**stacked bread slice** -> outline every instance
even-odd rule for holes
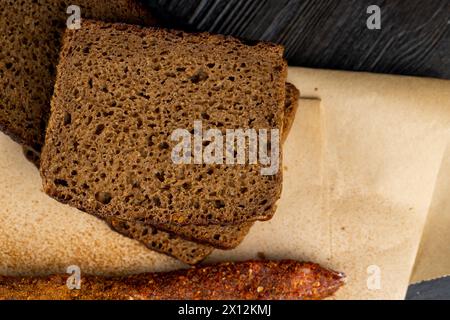
[[[10,117],[19,102],[13,100],[7,90],[3,92],[0,126],[24,145],[25,155],[40,167],[45,192],[56,199],[103,219],[117,232],[140,241],[151,249],[173,256],[189,264],[200,263],[214,248],[229,249],[236,247],[244,238],[255,221],[271,219],[281,192],[281,147],[279,151],[280,169],[271,175],[261,175],[261,163],[240,165],[197,163],[176,165],[171,156],[176,143],[170,137],[176,129],[193,130],[194,121],[200,121],[205,129],[217,129],[224,133],[229,129],[279,130],[285,139],[294,115],[298,98],[298,89],[286,82],[286,67],[281,46],[265,43],[248,43],[229,37],[207,34],[189,34],[184,32],[83,19],[81,29],[65,31],[56,80],[52,68],[43,73],[48,84],[44,98],[21,105],[22,112],[14,113],[22,119]],[[149,24],[152,20],[142,16],[143,9],[129,1],[124,1],[129,7],[125,8],[117,1],[118,14],[113,12],[105,18],[95,16],[95,9],[89,16],[104,20]],[[56,53],[59,49],[61,26],[53,26],[54,34],[46,40]],[[100,2],[88,5],[100,7],[98,12],[106,12],[116,5]],[[50,65],[57,65],[55,55],[45,58],[38,52],[37,57]],[[29,130],[18,130],[23,119],[30,120]],[[43,154],[39,153],[49,118]],[[29,88],[40,88],[42,78]],[[51,113],[48,106],[52,92]],[[22,57],[33,53],[22,52]],[[62,8],[66,1],[59,1]],[[32,82],[35,78],[23,79]]]
[[[44,142],[45,129],[50,109],[50,100],[52,96],[62,34],[66,28],[67,22],[71,22],[71,14],[77,14],[77,7],[82,18],[91,18],[114,22],[123,22],[148,25],[153,24],[155,20],[147,9],[134,0],[50,0],[28,1],[2,0],[0,4],[0,40],[2,48],[0,55],[0,129],[18,142],[26,146],[30,153],[39,153]]]

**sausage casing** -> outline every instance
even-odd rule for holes
[[[69,289],[66,284],[68,275],[55,275],[43,277],[20,277],[0,276],[0,299],[99,299],[104,300],[159,299],[232,300],[248,299],[255,300],[288,299],[322,299],[331,295],[345,283],[343,274],[325,269],[318,265],[313,263],[288,260],[274,261],[262,260],[260,261],[230,262],[211,265],[193,267],[188,269],[159,273],[147,273],[121,277],[110,277],[81,275],[81,289]]]

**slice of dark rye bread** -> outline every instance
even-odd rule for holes
[[[38,168],[40,167],[40,152],[35,151],[34,149],[27,146],[22,146],[22,150],[24,155],[26,159],[32,163]]]
[[[270,219],[274,212],[274,206],[281,193],[282,170],[271,176],[260,175],[261,165],[177,165],[172,162],[171,150],[178,143],[169,139],[173,130],[179,128],[191,129],[195,120],[202,120],[204,128],[234,129],[238,128],[281,129],[284,114],[286,69],[282,46],[266,43],[245,43],[232,37],[207,34],[189,34],[185,32],[84,20],[80,30],[66,30],[57,76],[51,114],[41,161],[41,172],[45,192],[58,200],[100,217],[115,217],[127,220],[145,222],[155,225],[172,223],[180,225],[238,224],[244,222]]]
[[[0,7],[0,129],[10,136],[16,141],[39,152],[44,141],[45,129],[50,109],[50,102],[53,90],[56,72],[56,68],[61,42],[61,37],[66,27],[66,21],[70,15],[66,13],[68,6],[77,4],[81,9],[82,18],[95,18],[113,22],[123,22],[150,25],[154,20],[148,11],[135,0],[51,0],[28,1],[1,0]]]
[[[213,250],[213,247],[185,240],[172,234],[159,230],[151,226],[138,223],[130,222],[112,218],[107,218],[106,221],[112,229],[130,238],[140,241],[150,249],[169,255],[185,263],[193,265],[198,263],[205,259]]]
[[[153,227],[148,227],[153,233],[161,230],[165,230],[185,239],[210,245],[216,248],[225,249],[231,249],[240,244],[248,232],[253,223],[245,223],[240,225],[218,226],[220,225],[202,226],[179,226],[168,224],[157,229]],[[287,132],[290,128],[293,122],[298,103],[299,92],[293,84],[286,83],[286,91],[285,114],[282,137],[284,142],[287,136]],[[118,228],[116,230],[139,241],[141,237],[139,233],[121,232],[124,230],[133,230],[137,225],[143,223],[121,221],[118,219],[108,219],[117,221]],[[34,152],[24,147],[24,152],[27,158],[36,165],[39,166],[39,156]],[[150,247],[161,247],[159,239],[151,238],[153,239],[143,242],[154,245]],[[199,249],[200,257],[204,251]],[[109,223],[114,229],[115,224]],[[172,248],[175,253],[179,251]],[[185,258],[184,262],[190,263]],[[201,257],[197,258],[201,261]]]

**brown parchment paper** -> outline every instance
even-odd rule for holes
[[[438,278],[446,275],[450,275],[450,143],[447,147],[438,177],[432,201],[423,233],[419,250],[411,279],[412,283]]]
[[[297,69],[301,74],[302,79],[309,77],[303,83],[303,96],[316,97],[327,97],[334,99],[343,86],[358,84],[358,89],[367,90],[369,96],[376,93],[374,89],[381,90],[390,87],[382,94],[383,98],[378,100],[381,107],[386,103],[383,99],[389,99],[386,108],[394,108],[396,113],[402,111],[395,106],[396,101],[389,98],[388,94],[397,96],[398,106],[413,114],[410,118],[405,117],[403,136],[406,138],[405,145],[412,144],[412,148],[416,148],[417,170],[420,174],[416,176],[418,189],[414,189],[407,185],[407,179],[403,180],[397,175],[398,182],[404,181],[406,188],[416,194],[415,199],[419,201],[418,195],[424,195],[422,203],[426,205],[428,196],[423,193],[421,183],[430,191],[432,178],[427,182],[421,178],[427,175],[426,163],[433,163],[421,159],[420,151],[430,158],[434,155],[436,160],[440,158],[440,151],[433,154],[434,150],[441,150],[444,142],[436,140],[427,134],[433,131],[437,134],[442,128],[444,135],[449,134],[448,115],[450,108],[450,81],[435,80],[422,78],[396,77],[381,75],[310,70]],[[448,144],[439,169],[439,176],[433,189],[434,191],[420,243],[420,249],[416,258],[413,273],[410,279],[411,283],[438,278],[450,274],[450,179],[450,145]],[[367,95],[357,93],[353,98],[345,98],[349,102],[353,99],[358,101]],[[370,123],[367,124],[369,128],[376,123],[368,117]],[[384,143],[383,148],[389,147],[390,143],[380,142]],[[407,124],[408,119],[415,119],[413,123]],[[388,117],[390,112],[386,112],[380,115]],[[414,166],[412,171],[411,182],[414,178]],[[325,86],[320,93],[320,83]],[[413,138],[408,144],[409,134]],[[422,152],[419,143],[424,147]],[[332,107],[338,105],[333,102]],[[347,104],[352,107],[352,102]],[[415,125],[421,122],[421,126]],[[354,81],[349,78],[355,77]],[[397,192],[398,197],[402,194]]]
[[[321,97],[325,111],[334,110],[342,115],[323,112],[328,116],[327,127],[329,140],[327,142],[331,147],[333,138],[332,127],[336,128],[335,134],[340,134],[340,138],[334,138],[336,147],[334,154],[344,154],[349,142],[371,143],[372,147],[365,150],[361,147],[361,156],[367,156],[366,166],[362,157],[357,167],[352,162],[350,170],[344,167],[348,157],[339,159],[335,169],[330,170],[332,180],[333,170],[343,174],[337,176],[336,184],[331,181],[331,187],[340,184],[351,191],[351,182],[357,181],[362,182],[364,190],[379,189],[378,194],[384,194],[397,205],[410,206],[411,216],[407,216],[406,208],[402,211],[407,221],[401,223],[401,218],[392,222],[403,224],[403,228],[393,231],[395,240],[401,239],[403,229],[410,233],[409,245],[415,246],[419,238],[422,221],[426,220],[426,225],[421,244],[421,249],[416,259],[415,271],[411,278],[412,282],[438,277],[450,273],[449,237],[450,227],[450,205],[448,201],[450,194],[448,179],[450,172],[450,153],[448,149],[442,158],[443,150],[448,145],[450,102],[450,81],[389,76],[296,69],[290,75],[298,74],[303,84],[303,96]],[[351,120],[351,113],[355,113],[354,117],[363,126],[356,130],[355,123],[350,122],[349,129],[338,131],[336,119],[343,119],[346,112],[350,113],[346,120]],[[413,255],[405,252],[403,259],[410,265],[414,259]],[[407,228],[414,216],[418,216],[411,228]],[[435,184],[433,176],[439,172],[439,178]],[[434,190],[432,206],[428,200]],[[342,202],[342,195],[338,195],[337,201]],[[378,109],[378,112],[372,112],[369,108]],[[377,232],[378,236],[383,237],[383,232]],[[400,261],[393,267],[401,267]],[[346,88],[352,88],[345,94]],[[333,213],[332,218],[339,217]],[[355,138],[350,136],[359,133]],[[394,280],[399,281],[399,275]],[[366,212],[371,212],[369,207]],[[398,214],[397,210],[391,211]]]
[[[98,274],[116,274],[142,272],[152,270],[163,270],[171,268],[180,268],[182,264],[173,259],[149,250],[135,241],[131,240],[111,231],[107,225],[100,220],[94,217],[66,205],[60,204],[43,193],[41,179],[38,171],[34,165],[27,161],[23,155],[21,146],[15,143],[6,136],[0,132],[0,274],[6,275],[64,273],[69,265],[76,265],[81,268],[82,272]]]
[[[285,174],[282,194],[275,217],[270,221],[256,224],[242,244],[235,250],[214,252],[208,261],[227,260],[239,260],[258,257],[285,258],[314,261],[347,274],[348,282],[335,298],[386,298],[401,299],[405,294],[448,138],[450,111],[448,92],[448,81],[304,69],[290,67],[288,79],[301,89],[302,96],[318,100],[301,99],[298,112],[284,149]],[[180,268],[181,264],[172,259],[148,250],[136,242],[125,238],[115,233],[97,219],[61,204],[45,196],[41,191],[39,173],[22,156],[20,148],[4,136],[0,137],[0,274],[35,274],[63,272],[68,265],[77,263],[85,273],[126,273]]]
[[[321,138],[315,137],[314,141],[322,141],[321,180],[316,181],[304,171],[319,172],[315,165],[300,161],[297,166],[293,165],[302,155],[302,140],[293,134],[289,137],[284,150],[284,162],[288,169],[285,175],[283,194],[275,217],[270,222],[257,224],[243,244],[233,251],[213,253],[212,260],[248,258],[255,254],[255,247],[259,247],[267,258],[285,258],[312,259],[348,275],[348,284],[336,294],[336,298],[378,299],[403,299],[406,292],[444,151],[449,138],[450,116],[449,82],[437,80],[291,68],[288,79],[300,88],[302,97],[321,99]],[[301,113],[295,123],[301,126]],[[320,185],[314,193],[314,182]]]
[[[444,152],[450,137],[450,81],[358,73],[291,69],[290,75],[303,90],[303,97],[321,97],[325,131],[324,171],[326,194],[326,205],[332,221],[332,263],[338,270],[349,266],[352,259],[355,270],[346,289],[351,289],[355,284],[355,290],[349,294],[361,298],[403,298],[405,294],[435,186],[436,178],[441,166]],[[366,290],[375,269],[379,268],[381,278],[379,290]]]

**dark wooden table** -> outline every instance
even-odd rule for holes
[[[177,22],[180,26],[203,31],[233,35],[249,39],[273,41],[285,45],[287,58],[290,64],[299,66],[376,72],[436,77],[450,79],[450,0],[256,0],[145,0],[148,4],[159,10],[159,15],[169,17],[170,22]],[[381,12],[381,29],[368,30],[366,22],[370,15],[366,12],[370,5],[378,5]]]
[[[287,58],[290,65],[309,67],[364,71],[434,77],[450,79],[450,0],[250,0],[145,0],[153,8],[159,17],[165,19],[168,26],[186,29],[226,34],[254,40],[267,40],[285,45]],[[410,286],[406,299],[450,299],[450,277]],[[366,22],[370,15],[366,10],[371,5],[378,5],[381,13],[381,29],[368,29]]]

